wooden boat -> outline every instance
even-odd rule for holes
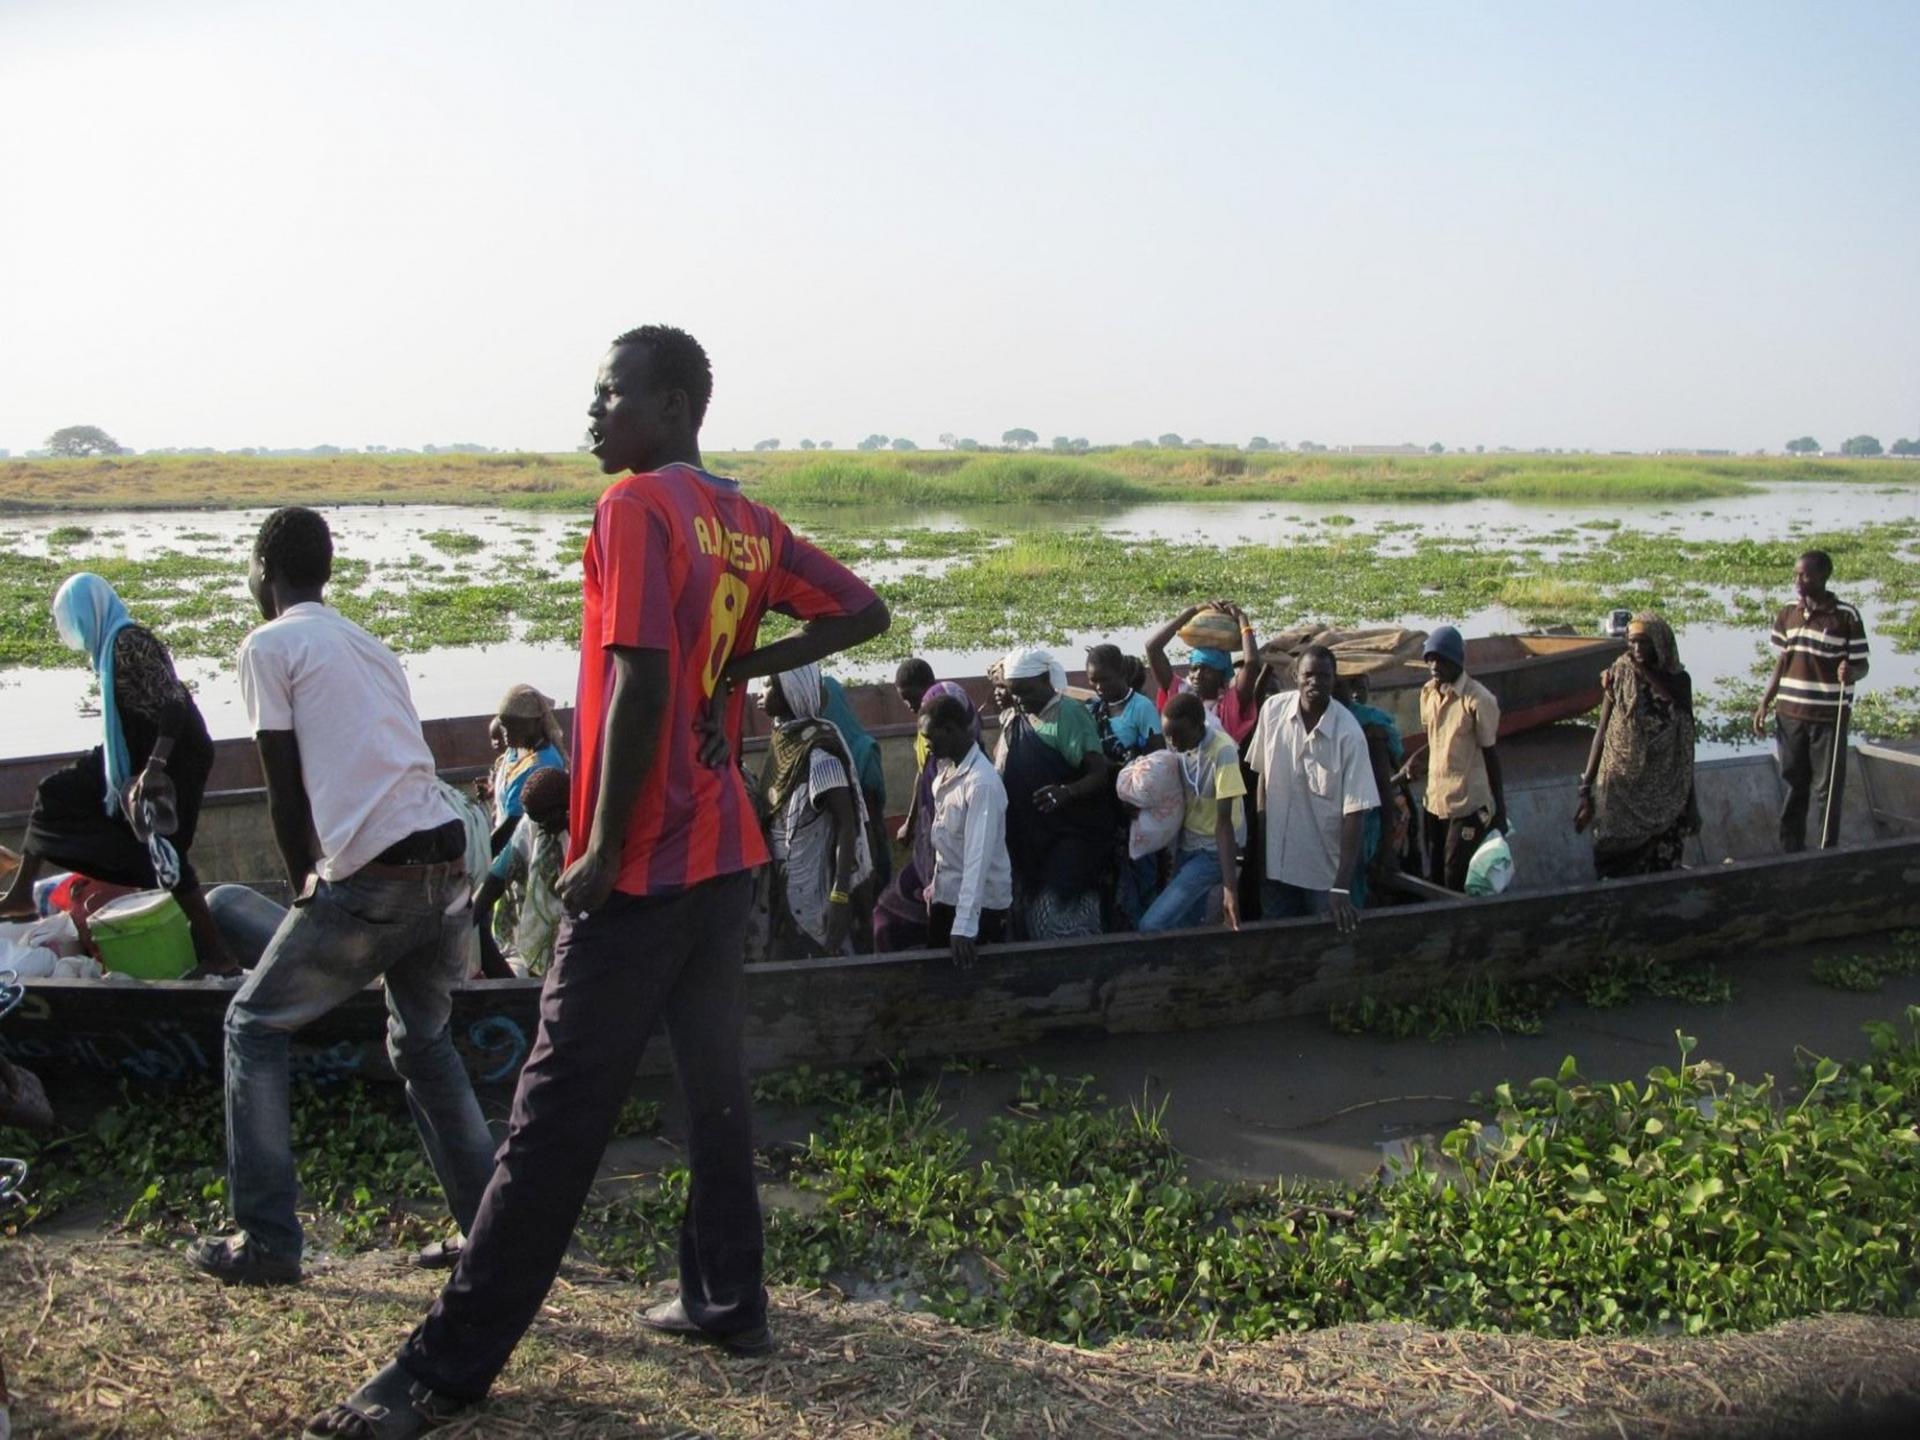
[[[1541,633],[1468,640],[1469,671],[1491,688],[1502,707],[1502,735],[1515,735],[1587,713],[1599,704],[1601,672],[1624,650],[1624,641],[1600,637]],[[252,885],[283,879],[266,812],[256,750],[250,738],[216,741],[216,757],[193,855],[200,873]],[[846,693],[859,721],[881,745],[890,802],[902,809],[913,785],[912,719],[890,684],[849,685]],[[422,727],[442,775],[461,782],[484,773],[489,759],[486,715],[427,720]],[[76,757],[63,754],[0,760],[0,840],[18,834],[24,825],[38,779]],[[1391,712],[1415,748],[1419,745],[1418,689],[1427,676],[1421,667],[1402,665],[1370,672],[1373,703]],[[987,714],[990,686],[982,676],[961,680],[992,728],[998,721]],[[746,749],[756,751],[764,743],[765,721],[750,708]],[[571,726],[571,709],[561,710],[562,723]],[[1083,685],[1085,675],[1075,672],[1069,683]]]
[[[1777,767],[1765,753],[1705,762],[1696,771],[1704,831],[1689,844],[1688,868],[1666,875],[1595,884],[1589,841],[1572,833],[1573,766],[1553,756],[1548,774],[1516,763],[1508,787],[1519,880],[1510,892],[1490,899],[1438,898],[1367,912],[1352,937],[1317,919],[1253,923],[1238,932],[1212,929],[987,948],[972,971],[956,972],[940,951],[750,966],[747,1047],[754,1068],[857,1065],[883,1058],[990,1052],[1065,1033],[1199,1030],[1310,1013],[1368,994],[1387,1000],[1475,979],[1509,980],[1574,974],[1615,957],[1679,960],[1920,925],[1920,754],[1865,744],[1852,750],[1841,847],[1789,857],[1776,853]],[[220,982],[140,984],[45,980],[28,982],[27,1000],[0,1032],[0,1055],[42,1070],[76,1069],[148,1082],[218,1076],[222,1059],[221,1022],[231,987]],[[453,1035],[477,1082],[511,1080],[535,1036],[539,982],[483,980],[455,990]],[[383,999],[371,989],[299,1034],[296,1068],[314,1078],[385,1074]],[[665,1046],[650,1047],[649,1069],[666,1066]]]

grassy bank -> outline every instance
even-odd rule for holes
[[[957,1324],[1092,1347],[1127,1338],[1252,1341],[1357,1322],[1391,1321],[1558,1337],[1749,1330],[1824,1311],[1920,1316],[1914,1261],[1920,1226],[1920,1005],[1897,1024],[1869,1025],[1870,1054],[1855,1063],[1808,1057],[1797,1100],[1692,1056],[1693,1041],[1677,1036],[1677,1061],[1633,1082],[1589,1079],[1570,1056],[1555,1076],[1497,1086],[1436,1148],[1358,1184],[1234,1184],[1194,1179],[1164,1127],[1165,1104],[1112,1106],[1083,1079],[1028,1071],[1009,1079],[1004,1111],[969,1133],[943,1108],[939,1073],[882,1067],[859,1076],[792,1072],[760,1079],[756,1102],[817,1116],[804,1143],[764,1151],[762,1167],[789,1195],[768,1212],[767,1265],[771,1282],[851,1293],[874,1287]],[[117,1203],[121,1228],[162,1243],[226,1224],[220,1096],[210,1089],[163,1097],[130,1095],[83,1132],[48,1141],[0,1130],[0,1147],[37,1165],[24,1223],[40,1226],[81,1198]],[[446,1226],[396,1087],[299,1091],[294,1132],[320,1249],[342,1253],[416,1243]],[[609,1181],[589,1210],[582,1235],[599,1261],[643,1281],[671,1275],[689,1175],[677,1157]],[[627,1129],[657,1126],[658,1105],[632,1105]]]
[[[635,1332],[632,1310],[660,1297],[593,1263],[570,1263],[485,1405],[440,1433],[449,1439],[602,1440],[707,1436],[722,1440],[905,1440],[909,1437],[1124,1437],[1288,1437],[1292,1440],[1459,1435],[1514,1440],[1541,1435],[1711,1437],[1821,1433],[1844,1418],[1871,1435],[1920,1389],[1920,1322],[1837,1316],[1791,1322],[1758,1334],[1560,1341],[1374,1323],[1262,1343],[1131,1341],[1091,1353],[1011,1334],[969,1330],[880,1303],[776,1287],[770,1315],[780,1349],[768,1360],[740,1361]],[[223,1291],[155,1248],[97,1240],[55,1245],[26,1241],[0,1252],[0,1291],[20,1301],[0,1309],[0,1347],[8,1358],[17,1434],[64,1440],[98,1437],[249,1437],[295,1434],[313,1411],[345,1395],[383,1364],[430,1304],[443,1279],[373,1253],[328,1266],[297,1291]]]
[[[713,469],[735,475],[773,505],[956,506],[1129,503],[1160,499],[1430,502],[1476,497],[1569,502],[1683,500],[1737,494],[1759,481],[1920,483],[1920,466],[1868,461],[1523,455],[1400,457],[1239,453],[1231,450],[1115,449],[1082,456],[939,452],[896,454],[769,452],[711,455]],[[483,503],[535,508],[588,508],[605,484],[590,456],[512,453],[438,456],[349,455],[329,458],[141,457],[55,461],[0,460],[0,512],[263,506],[297,500],[312,504]]]

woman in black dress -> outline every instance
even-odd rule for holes
[[[85,653],[101,684],[103,744],[40,781],[28,823],[20,867],[0,904],[0,920],[33,915],[32,885],[42,868],[49,865],[113,884],[170,890],[189,920],[200,965],[195,973],[238,974],[213,920],[188,856],[213,760],[213,745],[201,714],[176,673],[168,650],[150,630],[134,622],[108,581],[85,571],[69,578],[56,594],[53,611],[62,640]]]

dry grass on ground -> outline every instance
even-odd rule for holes
[[[1920,1323],[1827,1316],[1745,1336],[1562,1342],[1387,1324],[1352,1326],[1260,1344],[1124,1343],[1093,1353],[1016,1336],[975,1333],[885,1306],[783,1291],[774,1298],[780,1350],[771,1360],[742,1361],[676,1342],[637,1339],[631,1317],[637,1290],[593,1266],[571,1267],[488,1405],[445,1435],[580,1439],[621,1436],[1208,1436],[1543,1435],[1726,1436],[1792,1432],[1883,1401],[1920,1398]],[[122,1240],[56,1244],[27,1240],[0,1252],[0,1347],[16,1392],[16,1434],[53,1437],[287,1435],[317,1405],[343,1395],[387,1357],[432,1296],[436,1281],[383,1254],[325,1264],[297,1291],[228,1291],[187,1271],[178,1254]]]

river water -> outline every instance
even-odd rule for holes
[[[1849,524],[1920,519],[1920,488],[1776,484],[1743,495],[1704,501],[1592,505],[1536,504],[1489,499],[1420,504],[1158,503],[1125,507],[997,507],[943,512],[872,508],[790,512],[797,529],[897,533],[906,529],[977,530],[1000,536],[1049,529],[1098,529],[1118,537],[1211,543],[1284,544],[1336,515],[1353,521],[1341,531],[1350,538],[1372,537],[1383,554],[1407,553],[1418,534],[1552,548],[1584,543],[1543,537],[1607,533],[1582,528],[1602,519],[1645,534],[1712,540],[1779,540]],[[528,550],[559,568],[585,529],[584,514],[523,512],[487,507],[343,507],[329,512],[338,552],[383,568],[435,553],[427,534],[456,530],[483,542],[489,552]],[[63,525],[85,525],[94,538],[58,550],[79,569],[93,555],[177,552],[244,557],[264,510],[47,514],[11,521],[15,553],[48,554],[48,534]],[[423,718],[486,712],[509,683],[525,681],[561,698],[572,696],[576,658],[565,646],[509,643],[431,650],[402,657]],[[7,716],[0,755],[27,755],[80,749],[95,740],[94,685],[83,668],[0,670],[0,702]],[[1695,624],[1681,631],[1682,652],[1700,691],[1751,675],[1764,637],[1732,626]],[[182,660],[215,737],[241,736],[247,729],[234,672],[226,661]],[[1497,606],[1463,616],[1407,615],[1403,622],[1422,628],[1450,619],[1470,634],[1521,630],[1522,618]],[[1131,629],[1074,633],[1060,651],[1075,664],[1088,644],[1109,639],[1136,650],[1162,617],[1143,614]],[[1920,657],[1894,654],[1882,643],[1875,647],[1872,687],[1920,685]],[[989,651],[925,651],[940,674],[979,674],[996,655]],[[902,559],[863,565],[869,578],[936,572],[953,560]],[[890,677],[891,661],[845,664],[839,672],[854,680]],[[1844,591],[1861,605],[1872,634],[1881,613],[1870,592]],[[251,615],[251,604],[237,579],[229,596],[239,613]],[[443,557],[450,565],[483,571],[485,551],[478,557]],[[1295,617],[1259,617],[1277,628]]]

